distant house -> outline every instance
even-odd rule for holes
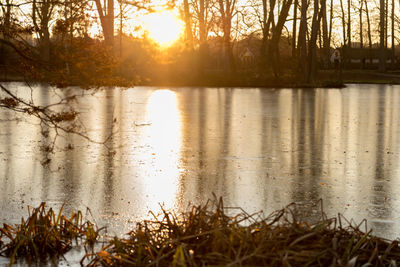
[[[364,65],[374,66],[378,64],[380,59],[380,49],[378,44],[374,44],[371,48],[368,46],[364,46],[362,49],[358,43],[354,43],[351,48],[343,47],[339,49],[342,53],[343,59],[348,64],[360,64]],[[387,49],[385,49],[385,53],[386,59],[388,63],[392,60],[392,52],[390,48]],[[396,48],[395,58],[397,59],[399,55],[398,50]]]
[[[246,47],[244,51],[240,56],[240,60],[243,67],[244,68],[248,68],[254,66],[256,62],[255,61],[255,56],[253,52],[252,53],[248,47]]]

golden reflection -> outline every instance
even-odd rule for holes
[[[150,148],[146,151],[146,165],[145,174],[141,177],[149,177],[144,182],[144,188],[150,210],[158,210],[158,203],[163,203],[168,208],[172,208],[176,200],[176,196],[178,188],[178,179],[180,175],[179,164],[181,145],[181,116],[177,104],[177,97],[175,93],[169,90],[160,90],[154,92],[150,98],[147,107],[146,113],[147,121],[151,124],[145,129],[146,143]]]

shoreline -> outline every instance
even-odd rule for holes
[[[272,77],[260,78],[247,78],[240,75],[234,78],[223,80],[221,76],[211,77],[207,77],[201,80],[197,79],[166,79],[162,81],[156,81],[140,82],[136,84],[131,84],[132,82],[128,80],[124,80],[108,86],[116,86],[126,87],[143,86],[166,87],[210,87],[214,88],[223,87],[257,88],[270,89],[275,89],[292,88],[296,89],[333,88],[345,88],[347,84],[392,84],[390,85],[400,84],[400,72],[389,72],[381,73],[374,70],[343,70],[340,78],[332,78],[336,73],[332,71],[319,71],[319,79],[314,82],[308,83],[295,81],[291,76],[276,78]],[[20,75],[8,75],[8,77],[0,77],[0,82],[42,82],[26,78]],[[88,87],[88,85],[70,84],[66,84],[61,87],[76,86]],[[93,85],[93,87],[100,87],[108,85]]]

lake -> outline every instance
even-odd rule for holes
[[[349,85],[343,89],[287,89],[235,88],[172,88],[138,87],[127,89],[117,88],[82,92],[73,87],[61,90],[41,85],[33,85],[32,90],[24,83],[4,83],[8,88],[27,99],[43,105],[56,101],[61,97],[73,94],[80,95],[72,104],[78,112],[83,131],[93,140],[102,141],[112,134],[107,146],[91,142],[77,135],[66,135],[62,133],[54,140],[54,133],[36,119],[6,110],[0,110],[0,222],[16,223],[27,214],[27,205],[38,206],[43,200],[58,210],[64,202],[67,212],[79,209],[85,212],[90,209],[89,219],[94,220],[101,226],[109,225],[109,232],[121,235],[129,231],[136,221],[149,217],[148,210],[159,211],[162,204],[166,209],[185,210],[189,202],[196,204],[203,203],[214,195],[222,196],[226,206],[239,206],[249,212],[264,210],[265,215],[294,201],[306,211],[311,210],[310,204],[322,198],[325,212],[330,216],[341,214],[358,222],[365,218],[375,235],[392,239],[400,237],[400,198],[398,194],[400,187],[400,85]],[[54,153],[46,151],[45,147],[55,142]]]

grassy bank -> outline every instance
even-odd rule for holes
[[[400,72],[389,71],[384,73],[373,70],[342,70],[341,80],[344,84],[348,83],[367,84],[400,84]],[[331,71],[327,71],[325,72],[321,72],[320,75],[322,79],[327,79],[336,75],[338,75]]]
[[[230,75],[217,72],[206,73],[203,77],[192,77],[185,75],[170,74],[170,75],[165,74],[153,79],[149,79],[139,80],[135,82],[125,78],[120,78],[116,77],[112,79],[102,80],[99,84],[94,86],[110,86],[112,85],[125,87],[129,87],[134,85],[139,86],[159,86],[163,87],[167,86],[219,87],[247,87],[270,88],[344,88],[346,83],[373,84],[400,84],[400,72],[388,72],[382,73],[375,70],[343,70],[341,74],[332,70],[327,70],[318,72],[318,79],[312,82],[301,82],[299,78],[296,78],[288,74],[278,77],[268,75],[261,77],[249,72],[239,72],[234,75]],[[0,81],[26,81],[26,77],[21,76],[17,74],[0,75]],[[69,84],[67,80],[54,84],[63,87],[71,85],[80,85],[78,84]],[[88,84],[81,84],[85,87],[88,87]]]
[[[356,70],[344,70],[340,73],[333,70],[322,70],[318,72],[317,79],[311,82],[303,82],[301,77],[296,77],[289,73],[276,77],[271,74],[258,75],[253,72],[238,72],[234,74],[225,74],[222,72],[211,72],[205,73],[203,77],[192,77],[185,75],[162,75],[157,79],[142,81],[137,85],[158,86],[183,86],[206,87],[242,87],[275,88],[344,88],[346,83],[373,84],[400,84],[400,72],[388,72],[382,73],[375,70]]]
[[[22,219],[21,224],[13,226],[5,225],[0,229],[0,255],[10,257],[11,262],[18,258],[25,258],[30,262],[52,256],[61,256],[70,248],[73,240],[87,248],[87,253],[81,261],[83,265],[94,266],[243,266],[386,266],[396,266],[396,261],[400,261],[400,248],[397,241],[388,241],[374,236],[369,232],[361,231],[361,225],[352,225],[341,216],[334,218],[327,218],[323,210],[313,223],[308,223],[296,214],[296,205],[292,204],[263,218],[260,213],[250,215],[240,209],[225,208],[221,199],[202,206],[192,206],[185,212],[178,214],[165,210],[153,219],[139,222],[136,227],[123,238],[108,238],[106,244],[98,251],[92,251],[94,241],[98,243],[99,231],[91,222],[82,222],[80,212],[73,214],[69,219],[61,212],[57,215],[51,210],[46,210],[44,203],[32,212],[26,220]]]
[[[234,74],[226,73],[219,71],[206,72],[202,77],[195,75],[190,75],[186,73],[179,74],[175,73],[161,73],[150,79],[142,79],[132,80],[127,77],[113,77],[105,79],[96,79],[97,84],[88,84],[83,80],[81,85],[69,79],[54,80],[49,77],[49,83],[59,87],[74,86],[81,86],[85,88],[89,87],[108,86],[119,86],[123,87],[142,86],[158,86],[163,87],[167,86],[176,87],[233,87],[283,88],[340,88],[344,87],[343,81],[331,75],[325,75],[319,79],[313,82],[301,82],[300,79],[294,77],[289,73],[279,77],[274,77],[272,74],[260,76],[253,72],[238,72]],[[35,79],[15,73],[10,73],[0,75],[0,81],[7,82],[14,82],[35,81]]]

